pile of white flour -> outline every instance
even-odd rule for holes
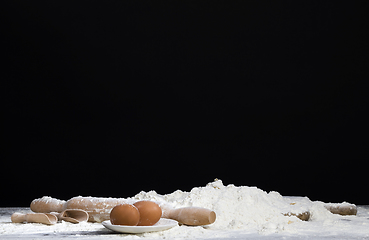
[[[282,231],[292,223],[302,221],[289,213],[298,214],[308,211],[312,212],[312,218],[316,218],[320,215],[332,215],[329,211],[324,208],[323,203],[319,202],[313,202],[306,198],[293,199],[284,197],[277,192],[266,192],[256,187],[251,187],[243,186],[237,187],[232,184],[224,186],[221,180],[216,180],[213,182],[209,183],[204,187],[195,187],[189,192],[185,192],[178,190],[170,194],[164,195],[160,195],[154,191],[146,192],[140,192],[130,200],[141,200],[146,199],[156,201],[160,203],[170,204],[173,208],[192,206],[203,207],[211,209],[216,212],[217,217],[216,222],[209,227],[209,229],[229,230],[240,229],[255,229],[259,231],[275,232]]]

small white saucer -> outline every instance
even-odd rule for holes
[[[115,225],[111,224],[110,220],[104,221],[102,223],[103,226],[113,231],[123,233],[139,233],[152,232],[166,230],[178,225],[177,221],[171,219],[161,218],[157,223],[151,226],[135,226]]]

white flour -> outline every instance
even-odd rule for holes
[[[255,187],[249,187],[245,186],[237,187],[232,184],[225,187],[220,179],[210,183],[205,187],[198,187],[194,188],[189,192],[183,192],[178,190],[170,194],[164,195],[157,194],[155,191],[146,192],[142,192],[130,199],[135,200],[140,200],[147,199],[172,205],[172,207],[176,207],[195,206],[209,208],[216,212],[217,216],[216,222],[207,228],[209,229],[226,230],[255,229],[261,232],[275,232],[282,231],[292,223],[302,221],[294,216],[284,216],[289,213],[298,214],[308,211],[314,203],[306,198],[304,198],[298,202],[282,196],[277,192],[272,192],[268,193]],[[315,203],[315,207],[329,215],[329,211],[324,208],[322,204]]]

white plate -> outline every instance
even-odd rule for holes
[[[111,224],[110,220],[104,221],[102,223],[103,226],[113,231],[124,233],[141,233],[159,231],[166,230],[178,225],[177,221],[170,219],[161,218],[157,223],[151,226],[135,226],[115,225]]]

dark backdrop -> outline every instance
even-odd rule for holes
[[[363,194],[367,182],[365,160],[368,160],[367,90],[364,86],[368,69],[368,41],[365,37],[368,28],[368,1],[349,1],[342,3],[335,1],[300,2],[258,1],[131,1],[47,1],[43,2],[9,1],[2,6],[2,93],[3,125],[1,159],[3,164],[1,174],[2,195],[1,206],[27,206],[33,199],[46,195],[66,199],[79,195],[129,197],[141,191],[155,190],[163,195],[179,189],[187,191],[196,186],[202,186],[216,178],[222,179],[225,184],[256,186],[266,191],[277,190],[283,195],[307,196],[314,200],[333,202],[349,201],[358,204],[369,204],[368,199]]]

